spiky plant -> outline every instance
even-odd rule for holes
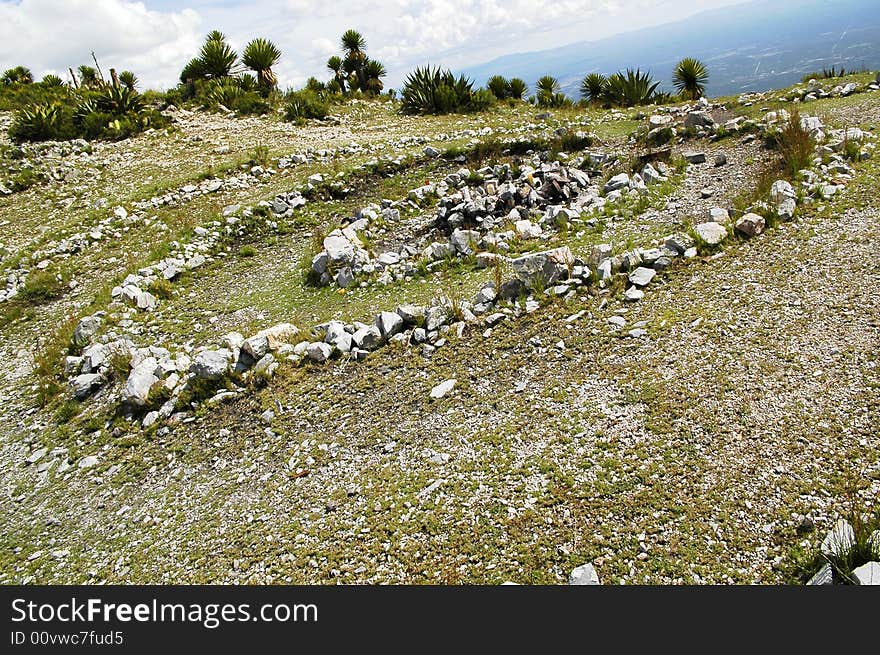
[[[137,76],[132,72],[128,70],[123,70],[118,76],[119,81],[121,85],[130,90],[135,90],[139,82]]]
[[[704,94],[705,90],[705,86],[709,77],[707,70],[703,63],[696,59],[692,58],[685,58],[680,61],[674,69],[673,78],[673,84],[683,98],[691,100],[696,100]]]
[[[629,107],[633,106],[649,104],[653,101],[659,82],[654,82],[649,73],[640,71],[640,69],[627,69],[625,73],[619,72],[607,78],[603,98],[612,105]]]
[[[5,85],[18,84],[29,84],[33,83],[33,76],[31,72],[27,67],[21,66],[16,66],[5,71],[0,79],[0,82]]]
[[[126,114],[131,114],[140,112],[145,106],[144,100],[136,90],[125,86],[115,87],[107,85],[94,95],[94,105],[98,111],[110,114],[114,116],[120,116]]]
[[[582,81],[580,89],[581,97],[594,103],[598,102],[601,99],[607,80],[605,76],[596,72],[587,75]]]
[[[364,91],[371,94],[379,94],[383,90],[384,85],[380,78],[386,76],[387,72],[383,64],[375,60],[367,59],[364,63],[363,69],[364,79]]]
[[[60,109],[55,103],[47,102],[39,102],[24,108],[18,111],[9,130],[10,137],[16,142],[27,141],[42,141],[49,140],[55,137],[60,119]]]
[[[199,64],[198,68],[201,73],[201,77],[216,79],[231,76],[237,60],[237,54],[223,38],[211,38],[211,35],[216,34],[222,37],[223,35],[216,31],[211,33],[203,45],[198,58]]]
[[[183,68],[180,75],[180,81],[185,84],[189,82],[192,82],[198,79],[202,79],[205,75],[201,60],[198,58],[193,58]]]
[[[341,57],[334,55],[329,58],[326,65],[328,70],[333,73],[334,79],[338,86],[341,93],[346,93],[346,78]]]
[[[510,83],[506,78],[501,75],[495,75],[488,80],[486,87],[497,99],[501,100],[508,97],[510,89]]]
[[[512,78],[509,80],[508,89],[509,97],[516,99],[521,99],[528,93],[528,85],[520,78]]]
[[[271,68],[281,59],[281,51],[272,41],[262,38],[255,38],[247,44],[242,56],[242,63],[255,72],[262,91],[266,93],[277,85],[277,78]]]
[[[473,96],[473,82],[461,76],[457,79],[451,71],[428,67],[419,67],[409,74],[404,84],[401,97],[401,112],[408,114],[438,114],[468,110]]]
[[[342,35],[341,40],[342,49],[348,54],[355,53],[363,54],[366,49],[366,42],[363,36],[355,30],[349,29]]]
[[[538,93],[542,93],[552,95],[560,92],[561,87],[558,80],[554,77],[549,75],[544,75],[537,82],[536,88]]]
[[[98,72],[95,68],[87,65],[80,65],[77,70],[79,77],[80,85],[84,87],[93,88],[101,85],[101,81],[99,77]]]
[[[64,86],[64,81],[59,76],[52,74],[47,74],[41,80],[40,84],[46,87],[50,87],[55,88]]]
[[[258,80],[253,74],[245,73],[236,78],[237,83],[240,89],[245,92],[253,92],[259,90],[259,84]]]

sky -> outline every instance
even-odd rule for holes
[[[133,70],[145,88],[166,89],[176,84],[182,66],[197,53],[206,33],[216,28],[224,32],[239,53],[250,39],[259,36],[272,39],[284,53],[275,70],[282,88],[302,86],[309,75],[327,80],[326,58],[339,52],[339,37],[348,27],[360,31],[366,39],[368,55],[384,63],[388,72],[385,88],[398,87],[412,68],[428,63],[456,69],[485,62],[502,55],[544,49],[679,20],[700,11],[739,3],[743,0],[484,0],[141,0],[0,0],[0,71],[16,65],[27,65],[38,79],[50,72],[67,78],[66,68],[90,63],[93,50],[102,69]]]

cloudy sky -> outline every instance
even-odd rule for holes
[[[369,55],[382,61],[390,72],[385,85],[397,86],[414,66],[429,63],[455,68],[481,63],[505,54],[532,51],[605,36],[678,19],[703,10],[737,3],[741,0],[471,0],[141,0],[0,0],[0,70],[19,64],[28,65],[38,78],[49,71],[63,76],[68,66],[90,63],[93,50],[103,68],[132,69],[147,87],[166,88],[176,83],[180,68],[196,54],[206,33],[215,28],[225,32],[238,50],[253,36],[265,36],[277,42],[284,55],[276,70],[282,87],[301,86],[310,74],[326,80],[325,61],[338,51],[338,38],[347,27],[359,30],[367,40]]]

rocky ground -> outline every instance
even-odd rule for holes
[[[63,295],[26,304],[12,297],[3,310],[2,532],[0,582],[559,583],[583,562],[592,562],[604,583],[777,583],[801,579],[800,562],[853,500],[843,492],[850,480],[862,481],[857,502],[870,509],[880,495],[880,309],[875,290],[880,233],[877,159],[859,161],[833,198],[800,202],[796,216],[750,239],[733,237],[660,271],[636,303],[624,298],[625,274],[519,300],[488,312],[419,344],[396,340],[358,362],[337,354],[321,365],[287,348],[268,382],[236,380],[233,394],[144,423],[145,413],[120,407],[124,376],[82,401],[71,401],[67,386],[46,398],[40,366],[59,366],[78,319],[98,312],[104,331],[191,358],[232,330],[247,335],[282,322],[297,325],[301,334],[332,319],[370,322],[377,312],[444,296],[463,303],[496,274],[461,255],[435,269],[381,282],[368,272],[347,288],[303,283],[323,236],[373,202],[399,211],[378,222],[363,245],[373,255],[447,239],[435,220],[441,198],[412,199],[410,190],[486,164],[530,165],[534,156],[499,153],[464,162],[431,154],[499,140],[551,139],[562,129],[593,134],[592,145],[561,157],[564,166],[601,154],[619,161],[592,174],[581,196],[612,198],[608,180],[646,150],[627,138],[646,118],[635,113],[563,110],[538,119],[532,107],[506,107],[486,116],[401,119],[387,105],[366,103],[342,107],[332,124],[295,128],[273,120],[180,113],[174,131],[95,147],[70,168],[77,173],[2,198],[4,268],[22,280],[44,269],[63,277]],[[596,244],[609,243],[617,256],[694,229],[717,207],[734,210],[773,157],[754,136],[746,133],[674,143],[668,179],[627,194],[562,230],[544,225],[541,236],[503,238],[512,257],[563,245],[586,260]],[[206,262],[182,274],[145,312],[126,305],[111,289],[177,252],[204,255]],[[811,100],[800,107],[830,128],[857,127],[878,135],[880,92]],[[718,122],[738,116],[757,120],[792,103],[770,94],[762,98],[721,99],[712,111]],[[229,206],[250,207],[294,191],[309,199],[300,207],[250,223],[228,224]],[[350,191],[330,199],[321,184],[338,179]],[[691,150],[705,153],[706,163],[673,164]],[[431,390],[451,379],[453,388],[433,399]],[[214,249],[183,248],[214,238]],[[253,157],[256,145],[267,145],[270,154]],[[376,169],[375,161],[396,161],[394,168]]]

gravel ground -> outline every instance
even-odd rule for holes
[[[30,360],[20,334],[9,334],[1,462],[5,462],[0,582],[298,582],[559,583],[575,565],[592,560],[605,583],[774,583],[790,581],[797,548],[814,546],[845,506],[841,480],[861,478],[865,503],[880,496],[880,306],[876,260],[880,239],[877,162],[870,161],[840,197],[752,240],[731,244],[715,257],[693,260],[661,277],[638,306],[624,305],[611,294],[590,293],[566,302],[557,301],[526,317],[500,324],[488,338],[473,330],[426,360],[413,351],[388,349],[361,365],[337,363],[316,369],[287,369],[268,387],[177,424],[168,434],[102,430],[79,433],[50,428],[41,443],[101,458],[97,467],[49,475],[23,463],[51,418],[33,408],[28,388]],[[674,223],[733,197],[754,173],[761,153],[729,141],[704,147],[710,163],[694,167],[657,219]],[[828,113],[840,125],[878,121],[877,99],[860,99]],[[427,397],[435,383],[456,378],[454,392],[435,402]],[[714,150],[723,148],[730,164],[713,168]],[[632,339],[626,333],[644,321],[647,336]],[[269,407],[278,414],[270,426],[259,417]],[[619,331],[607,321],[617,314],[627,322]],[[805,515],[816,531],[798,534]],[[712,199],[698,198],[706,186],[716,191]]]

